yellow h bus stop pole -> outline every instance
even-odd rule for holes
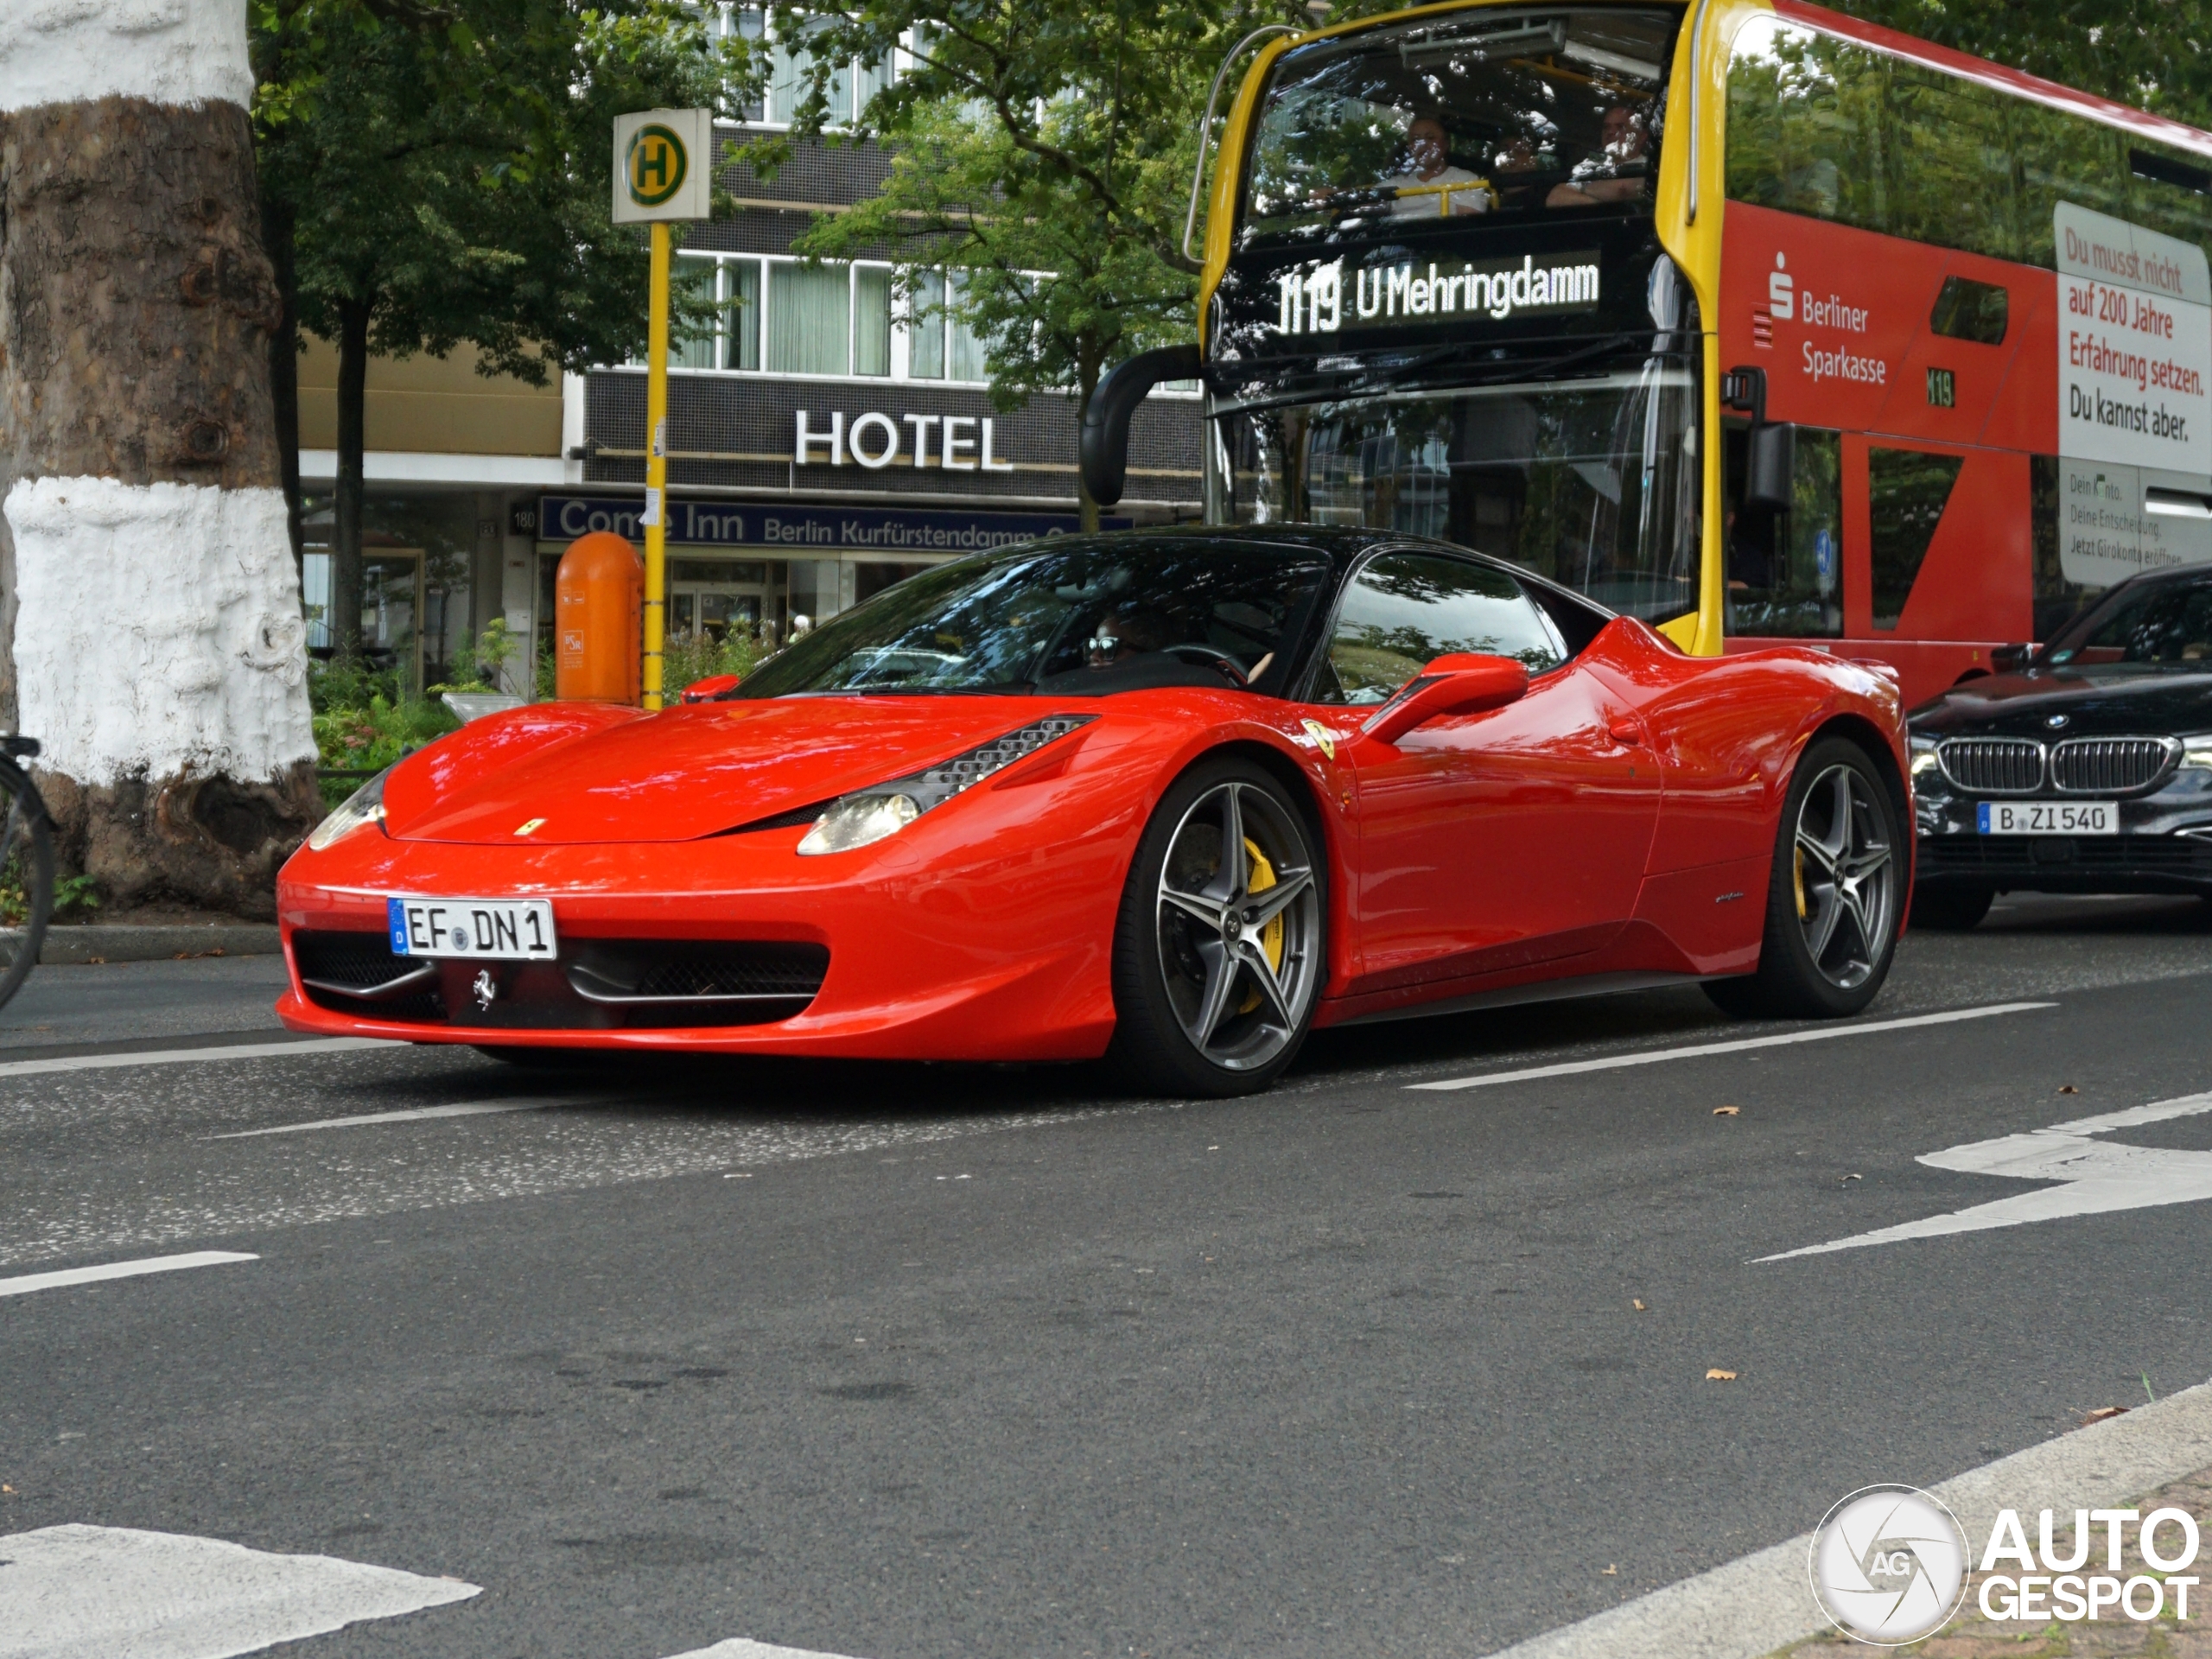
[[[645,710],[657,711],[664,706],[668,411],[668,353],[671,302],[671,222],[705,219],[710,213],[714,143],[711,110],[651,110],[618,116],[613,123],[613,221],[617,224],[646,223],[650,226],[646,499],[643,519],[645,559],[640,698]]]
[[[666,579],[665,546],[668,355],[671,267],[671,234],[669,223],[657,220],[651,225],[651,251],[646,423],[649,435],[646,480],[648,511],[645,518],[642,706],[649,712],[664,708],[664,663]]]

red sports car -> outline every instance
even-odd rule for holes
[[[1726,1009],[1815,1016],[1855,1013],[1881,986],[1899,929],[1911,849],[1898,693],[1886,674],[1802,648],[1694,659],[1649,628],[1503,563],[1389,532],[1262,529],[1142,531],[1047,541],[933,569],[829,621],[737,683],[707,683],[659,715],[601,704],[544,703],[483,719],[396,765],[332,815],[282,872],[278,899],[293,982],[277,1010],[293,1030],[474,1045],[513,1058],[563,1046],[975,1060],[1115,1059],[1146,1089],[1215,1096],[1261,1089],[1284,1071],[1311,1027],[1663,983],[1700,982]]]

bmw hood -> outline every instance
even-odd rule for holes
[[[682,842],[713,836],[799,810],[931,766],[1057,712],[1052,704],[1032,696],[866,696],[709,702],[620,721],[505,760],[492,756],[480,770],[461,764],[436,765],[438,746],[402,764],[386,793],[387,831],[399,840],[524,845]]]
[[[1978,678],[1950,690],[1913,710],[1909,724],[1915,734],[1939,737],[1970,734],[2019,736],[2045,739],[2127,734],[2178,734],[2212,732],[2212,673],[2126,665],[2076,667],[2069,665]]]

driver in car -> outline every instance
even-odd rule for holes
[[[1167,634],[1164,618],[1150,607],[1132,605],[1120,607],[1100,622],[1088,645],[1088,664],[1093,669],[1109,668],[1141,654],[1161,651]]]

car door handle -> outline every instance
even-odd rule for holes
[[[1617,743],[1630,747],[1639,745],[1643,740],[1640,723],[1631,718],[1621,717],[1611,721],[1609,725],[1609,734]]]

